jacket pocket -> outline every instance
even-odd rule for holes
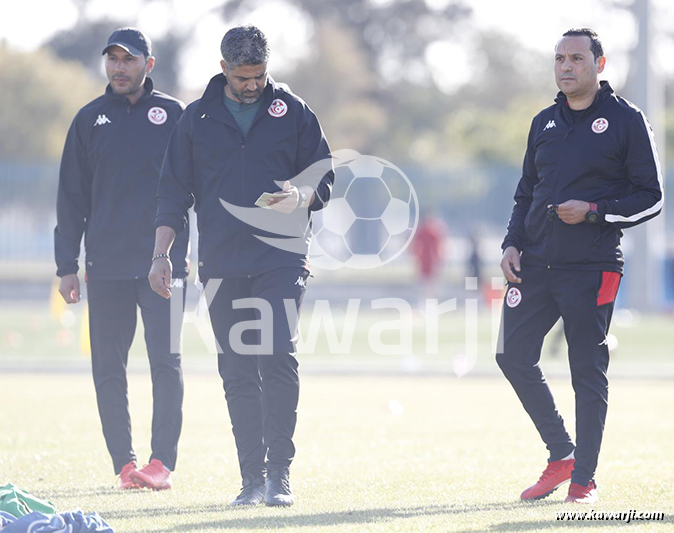
[[[547,219],[545,211],[540,208],[531,208],[527,214],[524,221],[524,231],[526,239],[526,245],[529,247],[542,245],[550,229],[550,223]]]
[[[566,224],[558,220],[553,222],[556,226],[551,234],[551,260],[553,264],[570,265],[594,264],[602,261],[601,252],[601,235],[600,224],[589,224],[585,222],[573,225]]]

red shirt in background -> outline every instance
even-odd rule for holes
[[[442,263],[442,243],[446,234],[446,225],[440,218],[430,216],[424,219],[420,224],[418,228],[412,244],[412,252],[416,257],[422,278],[427,279],[432,278],[437,272]]]

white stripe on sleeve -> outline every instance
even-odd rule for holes
[[[659,211],[662,207],[664,202],[664,192],[663,177],[659,160],[655,143],[654,134],[642,110],[639,114],[642,118],[649,136],[650,145],[656,168],[657,176],[661,194],[661,199],[651,207],[646,210],[627,217],[619,215],[606,214],[605,219],[608,223],[621,222],[635,222],[641,219]]]

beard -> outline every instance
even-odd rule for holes
[[[229,88],[233,96],[238,100],[243,103],[248,104],[252,104],[258,101],[262,95],[264,90],[264,86],[262,89],[254,91],[236,91],[234,87],[230,81],[228,76],[226,76],[228,82]]]
[[[230,85],[230,89],[233,95],[241,102],[247,104],[252,104],[259,100],[262,95],[262,90],[253,92],[248,91],[242,92],[236,92]]]
[[[126,95],[133,94],[138,91],[143,84],[145,73],[143,72],[135,79],[128,76],[114,77],[111,84],[113,89],[113,92],[117,94],[122,96]],[[117,85],[113,82],[118,79],[122,79],[127,82],[122,86]]]
[[[252,104],[259,100],[262,94],[261,90],[260,92],[255,92],[255,96],[247,95],[249,96],[237,95],[236,95],[238,99],[242,102],[246,104]]]

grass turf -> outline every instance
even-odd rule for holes
[[[399,355],[383,355],[372,352],[368,337],[372,327],[379,321],[399,320],[398,312],[372,311],[367,301],[361,305],[348,353],[331,353],[324,325],[320,327],[313,347],[300,346],[301,359],[307,368],[321,372],[352,372],[391,373],[409,372],[461,374],[467,370],[472,375],[501,375],[494,362],[494,348],[492,336],[492,317],[489,311],[482,311],[477,318],[477,360],[466,363],[466,332],[464,310],[460,308],[442,315],[439,319],[437,353],[431,352],[424,315],[415,312],[412,322],[412,350]],[[22,370],[48,368],[63,371],[89,368],[88,356],[81,353],[81,347],[88,345],[88,337],[82,337],[84,305],[68,306],[59,320],[51,313],[47,302],[7,302],[0,311],[0,371],[15,368]],[[618,338],[618,346],[611,354],[611,372],[614,376],[674,378],[674,366],[671,362],[671,351],[674,344],[674,331],[671,314],[634,315],[621,311],[616,313],[610,331]],[[193,323],[186,323],[183,328],[183,366],[210,369],[214,357]],[[547,375],[566,376],[568,372],[565,342],[560,338],[556,350],[554,340],[561,328],[559,323],[546,338],[542,359]],[[147,363],[142,324],[139,316],[136,334],[130,352],[130,369],[146,371]],[[305,305],[302,317],[302,335],[305,340],[309,340],[314,302]],[[341,339],[345,328],[345,310],[334,307],[336,337]],[[389,346],[399,344],[400,334],[392,329],[383,333],[381,337],[383,343]],[[211,325],[204,321],[202,328],[212,337]]]
[[[521,490],[536,480],[545,463],[545,449],[510,387],[503,379],[486,379],[307,376],[303,381],[292,481],[299,501],[290,509],[229,510],[225,504],[237,494],[240,483],[233,440],[219,379],[214,368],[212,374],[187,373],[183,435],[172,491],[118,491],[103,441],[90,377],[85,374],[0,374],[4,410],[0,422],[0,484],[12,482],[56,504],[59,510],[97,511],[119,532],[259,531],[540,531],[564,527],[614,532],[623,522],[556,521],[554,512],[571,508],[562,504],[565,487],[539,503],[523,504],[517,500]],[[608,420],[598,474],[600,502],[591,508],[600,511],[660,511],[666,514],[665,522],[632,522],[630,531],[672,531],[674,471],[671,446],[674,436],[671,382],[615,379],[612,385]],[[151,395],[149,375],[130,375],[130,398],[136,447],[140,462],[148,460]],[[552,386],[568,425],[572,425],[573,397],[567,380],[554,380]]]

